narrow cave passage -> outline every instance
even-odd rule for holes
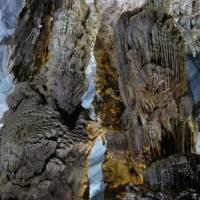
[[[91,52],[91,57],[88,65],[86,69],[86,75],[87,83],[88,85],[87,90],[83,96],[82,99],[82,106],[86,109],[88,109],[92,107],[92,102],[94,98],[95,94],[95,83],[96,67],[96,62],[94,57],[93,50]]]
[[[95,141],[90,153],[89,158],[89,170],[88,174],[89,182],[89,196],[90,200],[94,199],[95,200],[103,200],[104,198],[105,183],[104,183],[102,167],[105,159],[106,146],[107,145],[103,144],[103,140],[99,137]],[[88,65],[86,69],[86,77],[88,85],[87,89],[85,93],[82,98],[82,106],[86,109],[90,109],[91,113],[90,114],[90,118],[95,121],[95,112],[93,107],[92,104],[95,94],[95,83],[96,67],[96,63],[94,55],[92,49],[91,53],[91,57]]]
[[[102,200],[104,199],[104,195],[105,185],[103,178],[102,166],[105,158],[106,146],[103,142],[101,138],[98,138],[95,143],[90,153],[89,160],[89,177],[90,191],[89,189],[90,196],[90,200]]]

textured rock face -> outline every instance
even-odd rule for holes
[[[19,82],[24,81],[32,81],[34,77],[41,69],[44,65],[47,60],[48,54],[48,48],[52,27],[52,17],[54,16],[55,8],[53,1],[45,0],[41,2],[36,0],[30,0],[23,4],[23,8],[19,15],[19,17],[15,33],[15,37],[13,42],[11,41],[12,45],[14,42],[14,46],[12,54],[11,61],[9,67],[14,73],[15,77]]]
[[[48,82],[48,88],[50,93],[53,97],[56,102],[57,106],[61,109],[71,114],[81,102],[81,98],[86,90],[85,83],[85,70],[86,66],[89,62],[89,57],[91,48],[94,44],[99,24],[98,20],[98,16],[97,12],[93,6],[89,8],[85,2],[80,0],[70,3],[66,1],[62,1],[60,8],[55,12],[54,19],[52,34],[52,39],[50,43],[50,59],[47,64],[48,68],[48,76],[47,74]]]
[[[56,199],[66,199],[66,197],[73,199],[77,199],[79,184],[80,184],[81,174],[79,170],[84,166],[83,158],[84,150],[84,144],[87,139],[87,135],[84,131],[84,124],[77,122],[77,129],[71,130],[67,127],[60,114],[50,106],[46,104],[45,98],[37,90],[34,86],[26,83],[22,83],[17,85],[15,90],[8,100],[10,110],[6,114],[4,118],[4,126],[1,131],[1,149],[0,153],[1,167],[0,166],[1,181],[0,194],[2,198],[7,199],[11,198],[20,199],[41,199],[45,198]],[[72,187],[69,191],[70,185],[72,183]],[[14,119],[18,123],[13,123]]]
[[[34,76],[40,72],[45,75],[46,80],[45,85],[48,89],[49,96],[58,107],[64,111],[70,114],[75,110],[77,105],[81,104],[81,97],[84,93],[86,89],[85,84],[85,68],[89,61],[89,55],[91,47],[93,46],[99,22],[97,21],[98,16],[94,6],[88,7],[88,5],[83,1],[46,1],[39,3],[35,0],[31,0],[26,3],[26,5],[20,14],[20,20],[17,27],[15,40],[16,46],[13,53],[13,59],[11,65],[9,66],[13,71],[17,80],[22,81],[33,80]],[[21,38],[25,38],[25,40],[21,42]]]
[[[195,129],[192,116],[192,102],[189,95],[185,67],[186,52],[194,55],[199,53],[199,2],[194,0],[147,1],[143,0],[100,0],[96,1],[72,0],[46,0],[42,1],[34,0],[23,1],[22,10],[19,15],[15,36],[6,39],[2,42],[7,45],[12,45],[12,56],[8,67],[14,74],[16,82],[16,88],[14,92],[8,99],[9,110],[3,118],[4,126],[0,131],[0,199],[70,199],[75,200],[82,199],[87,180],[88,150],[92,142],[87,142],[99,135],[105,135],[107,142],[107,150],[104,168],[104,180],[107,184],[105,199],[123,199],[125,188],[130,182],[140,184],[144,181],[139,170],[156,160],[178,152],[192,152],[195,145]],[[183,155],[183,157],[173,157],[151,166],[146,174],[145,181],[149,189],[170,189],[176,184],[184,189],[188,186],[198,185],[198,174],[197,165],[199,158]],[[94,46],[94,57],[97,62],[96,95],[95,108],[98,112],[97,122],[88,123],[87,119],[88,115],[81,106],[82,97],[86,90],[85,69],[89,62],[89,55]],[[149,195],[142,189],[136,187],[137,192],[128,192],[126,199],[180,199],[198,197],[198,191],[183,191],[178,194],[152,191]],[[146,2],[150,5],[132,12],[135,8],[143,6]],[[182,177],[185,183],[181,185],[179,169]],[[97,194],[94,198],[101,198],[104,192],[100,191],[101,196]],[[86,125],[87,130],[91,129],[91,136],[86,133]],[[187,176],[192,177],[196,177],[188,182]],[[84,199],[89,199],[85,193]],[[113,53],[115,45],[116,55]],[[166,165],[170,166],[169,170]]]
[[[184,155],[173,155],[168,158],[168,159],[155,162],[150,168],[148,168],[144,176],[145,182],[146,187],[154,191],[174,191],[183,190],[189,188],[198,190],[199,188],[200,173],[199,169],[200,165],[200,156],[198,155],[186,155],[182,154]]]
[[[200,2],[197,0],[157,0],[151,0],[153,6],[163,10],[174,18],[175,24],[179,29],[180,30],[182,35],[187,43],[187,50],[195,56],[200,50],[200,42],[199,44],[200,34],[199,18],[200,10]]]
[[[8,104],[10,109],[5,115],[3,119],[4,126],[0,131],[0,198],[5,199],[71,199],[78,200],[80,194],[82,179],[85,174],[84,170],[86,161],[87,149],[87,134],[85,130],[87,122],[88,113],[83,111],[81,105],[81,98],[85,91],[85,80],[84,71],[89,61],[90,49],[94,43],[95,28],[99,28],[96,22],[96,13],[95,9],[91,4],[90,8],[84,1],[43,1],[31,0],[25,2],[18,18],[18,22],[15,37],[6,40],[7,43],[13,45],[12,54],[9,67],[14,73],[16,81],[16,87],[13,93],[8,99]]]
[[[171,155],[168,159],[155,162],[150,166],[146,172],[144,177],[145,181],[145,188],[140,187],[132,185],[129,185],[129,193],[126,195],[125,200],[155,200],[159,199],[164,200],[188,200],[197,199],[200,197],[199,188],[199,183],[200,175],[199,170],[200,156],[192,154],[179,154],[177,155]]]
[[[188,92],[185,64],[185,51],[184,42],[177,28],[173,27],[173,19],[161,11],[147,9],[133,12],[127,12],[122,15],[115,30],[115,43],[117,63],[117,67],[119,75],[119,82],[121,94],[126,107],[127,122],[128,124],[129,144],[132,160],[138,164],[149,164],[160,157],[164,157],[176,152],[189,152],[193,151],[194,143],[194,135],[189,118],[192,112],[192,102]]]
[[[116,69],[115,59],[114,52],[114,30],[117,22],[119,18],[122,13],[128,10],[132,10],[143,5],[145,2],[145,0],[134,0],[130,1],[124,0],[125,1],[117,0],[111,0],[107,1],[103,0],[96,1],[96,6],[99,11],[101,18],[101,25],[97,36],[94,50],[94,54],[96,59],[97,64],[96,87],[96,92],[97,98],[95,102],[96,106],[95,106],[98,112],[98,116],[100,117],[102,125],[111,129],[119,130],[122,124],[121,117],[124,110],[124,106],[119,92],[118,81],[118,75]]]
[[[200,196],[199,192],[191,189],[192,190],[188,189],[188,190],[180,192],[181,193],[160,193],[162,192],[154,193],[150,193],[144,194],[144,192],[142,192],[138,194],[137,192],[133,193],[127,193],[124,199],[125,200],[197,200]]]

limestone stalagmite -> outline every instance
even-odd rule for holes
[[[184,41],[178,30],[174,25],[173,19],[162,11],[150,9],[145,9],[132,12],[125,12],[121,17],[117,25],[115,32],[115,47],[120,90],[126,108],[127,122],[129,138],[129,147],[132,159],[136,166],[142,164],[147,165],[159,158],[165,157],[173,153],[184,152],[191,152],[194,150],[195,136],[190,122],[192,113],[192,101],[189,95],[186,75],[185,62],[185,48]]]

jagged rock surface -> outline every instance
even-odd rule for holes
[[[90,51],[94,44],[99,25],[98,14],[94,6],[89,7],[83,0],[68,2],[63,0],[59,9],[55,12],[53,26],[52,34],[52,38],[49,49],[50,53],[50,59],[47,64],[48,71],[47,74],[47,79],[48,81],[47,86],[50,94],[53,98],[59,108],[71,114],[81,102],[81,98],[86,90],[86,84],[85,69],[89,62]]]
[[[11,60],[9,67],[13,72],[16,80],[20,82],[23,81],[32,81],[34,77],[41,69],[44,65],[47,60],[48,56],[48,48],[52,27],[52,18],[54,14],[55,6],[52,0],[43,0],[45,1],[32,0],[26,1],[28,2],[23,1],[23,7],[18,17],[18,21],[16,29],[14,38],[11,42],[14,48],[13,49]]]
[[[139,194],[136,192],[131,193],[127,193],[124,199],[125,200],[198,200],[200,196],[199,192],[194,190],[188,190],[177,193],[162,193],[160,192],[156,193],[148,192],[146,195],[145,192],[141,192],[141,194]]]
[[[173,155],[168,158],[164,160],[158,161],[152,164],[147,170],[144,177],[145,181],[145,187],[140,187],[132,185],[129,185],[129,193],[126,195],[125,200],[158,200],[156,199],[164,200],[197,200],[200,196],[199,187],[200,173],[199,169],[200,159],[200,155],[190,154],[176,154],[178,155]]]
[[[114,30],[116,25],[119,18],[122,13],[128,10],[132,10],[143,5],[145,2],[145,0],[131,0],[133,1],[110,0],[105,2],[104,0],[100,0],[96,2],[96,6],[99,11],[100,15],[101,25],[98,32],[94,49],[94,53],[97,65],[96,82],[96,92],[95,107],[101,120],[102,126],[110,129],[114,129],[119,131],[122,125],[121,116],[124,110],[124,106],[119,92],[118,80],[118,76],[116,68],[114,50]]]
[[[150,0],[149,2],[153,7],[164,10],[164,11],[172,16],[173,16],[175,25],[180,31],[183,37],[187,44],[187,52],[193,54],[193,56],[200,52],[200,26],[199,22],[200,8],[200,1],[198,0]]]
[[[15,38],[11,38],[3,42],[13,44],[13,53],[9,67],[14,73],[17,85],[15,90],[8,100],[10,110],[4,117],[5,126],[0,132],[1,143],[0,150],[0,198],[5,199],[79,199],[81,177],[85,168],[87,135],[85,131],[86,118],[80,106],[82,97],[86,88],[84,72],[89,60],[89,54],[97,36],[94,52],[97,62],[97,103],[96,108],[99,112],[98,116],[106,134],[114,129],[118,134],[107,137],[108,143],[107,166],[105,166],[105,173],[111,171],[112,175],[104,178],[115,186],[133,181],[141,183],[141,179],[131,166],[136,163],[148,164],[161,157],[165,157],[174,152],[192,151],[194,146],[194,130],[190,131],[194,123],[191,116],[192,104],[188,92],[184,67],[185,51],[183,39],[187,42],[188,52],[194,54],[199,51],[199,22],[199,1],[179,0],[174,1],[116,0],[109,1],[101,0],[95,1],[88,6],[83,0],[69,0],[47,1],[27,0],[19,17]],[[113,36],[116,23],[123,12],[142,6],[146,2],[158,9],[164,10],[158,14],[136,11],[125,19],[122,32],[118,25],[117,33],[121,37],[115,41]],[[114,42],[126,44],[125,49],[125,64],[120,62],[124,60],[121,56],[122,53],[117,54],[117,58],[121,58],[117,65],[118,73],[115,67]],[[124,103],[126,108],[123,126],[121,118],[124,108]],[[134,71],[136,64],[139,69],[139,73]],[[115,197],[111,195],[111,199],[119,196],[116,189]],[[120,87],[116,81],[120,75]],[[128,130],[128,134],[120,130],[124,126],[124,131]],[[136,32],[139,30],[145,35],[140,35]],[[94,134],[101,134],[101,128]],[[123,98],[123,103],[120,96],[119,89]],[[167,95],[162,93],[163,87]],[[173,16],[171,18],[163,11]],[[143,79],[143,76],[152,77]],[[120,178],[114,181],[119,174]],[[143,41],[141,47],[139,41]],[[125,34],[121,34],[125,30]]]
[[[191,154],[185,154],[181,155],[173,155],[168,158],[168,159],[155,162],[149,167],[145,173],[144,178],[146,187],[154,191],[174,191],[183,190],[189,188],[198,190],[200,186],[200,157],[199,155]]]
[[[34,85],[30,85],[26,83],[22,83],[17,85],[13,94],[8,98],[8,102],[10,109],[6,114],[4,118],[4,126],[0,132],[1,149],[0,154],[1,165],[0,166],[0,195],[2,199],[11,199],[9,198],[20,199],[77,199],[81,181],[81,170],[84,166],[84,148],[86,151],[86,147],[84,144],[87,140],[87,134],[84,130],[85,125],[83,120],[77,122],[77,128],[70,130],[59,112],[55,111],[52,107],[46,104],[45,97],[37,91]]]
[[[70,114],[74,112],[77,106],[81,104],[81,98],[86,90],[85,69],[89,61],[90,50],[94,44],[99,24],[98,19],[98,14],[94,6],[88,6],[85,2],[80,0],[76,1],[67,1],[61,0],[56,2],[46,0],[41,3],[36,0],[29,0],[25,5],[19,16],[18,25],[15,34],[14,43],[14,47],[11,60],[9,67],[14,73],[15,77],[19,82],[24,81],[32,81],[39,72],[46,78],[43,83],[48,90],[49,100],[58,106],[58,108]]]

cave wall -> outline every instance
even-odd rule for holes
[[[172,153],[183,152],[195,152],[196,131],[192,114],[193,103],[189,94],[185,65],[186,54],[199,54],[199,2],[194,0],[156,1],[151,0],[129,1],[125,0],[109,1],[102,0],[91,2],[80,0],[59,1],[46,0],[41,2],[37,0],[23,1],[23,8],[19,15],[15,35],[4,41],[12,46],[12,55],[8,68],[14,73],[16,87],[12,95],[8,99],[9,110],[4,116],[3,120],[4,126],[0,131],[0,198],[5,199],[81,199],[87,187],[88,154],[97,136],[103,136],[108,144],[104,166],[104,179],[107,184],[106,198],[123,198],[126,185],[131,182],[139,184],[143,182],[142,170],[159,158],[164,158]],[[97,121],[88,122],[88,112],[81,107],[82,97],[87,88],[85,70],[89,62],[90,52],[93,48],[97,65],[96,86],[96,94],[94,105],[97,115]],[[138,30],[145,35],[138,34]]]

